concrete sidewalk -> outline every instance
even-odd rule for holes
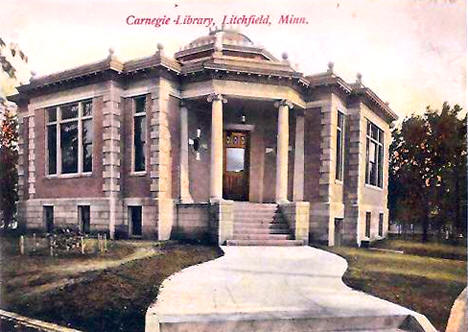
[[[157,300],[147,311],[146,322],[146,332],[159,331],[248,331],[258,330],[279,331],[318,331],[367,329],[369,330],[410,327],[406,330],[436,331],[425,317],[400,306],[349,288],[343,283],[341,278],[347,267],[346,261],[338,256],[315,248],[305,247],[222,247],[225,255],[215,260],[187,268],[164,281]]]

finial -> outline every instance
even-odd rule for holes
[[[38,74],[34,71],[31,71],[30,74],[31,74],[31,78],[30,79],[32,80],[36,78],[34,77]]]
[[[157,43],[157,50],[159,51],[156,51],[160,54],[163,54],[164,47],[162,43]]]
[[[114,58],[114,54],[115,52],[113,48],[111,46],[108,50],[108,59],[112,59]]]
[[[328,64],[328,68],[327,72],[329,73],[333,73],[334,65],[334,63],[330,61]]]
[[[283,52],[282,55],[282,59],[285,61],[289,60],[288,59],[288,54],[285,52]]]
[[[387,100],[385,103],[386,106],[389,106],[389,102]]]
[[[362,82],[362,75],[361,73],[357,73],[356,78],[356,83],[357,83],[361,84]]]

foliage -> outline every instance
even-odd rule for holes
[[[423,241],[427,241],[429,225],[439,230],[448,226],[453,227],[455,236],[462,233],[466,235],[466,226],[463,220],[466,216],[466,118],[460,119],[462,108],[456,104],[452,109],[449,104],[444,103],[441,111],[434,110],[428,107],[424,115],[413,115],[405,119],[399,128],[395,128],[392,133],[393,139],[390,150],[389,206],[392,219],[406,223],[421,224],[423,231]]]
[[[17,189],[18,174],[16,166],[18,161],[18,152],[17,145],[18,135],[16,115],[10,108],[4,108],[3,119],[0,120],[0,204],[0,208],[4,230],[6,230],[12,221],[16,212],[16,202],[18,198]]]
[[[16,112],[16,106],[7,100],[7,96],[16,92],[15,87],[20,84],[25,83],[29,80],[31,74],[27,67],[28,57],[14,44],[7,45],[0,37],[0,220],[4,230],[7,230],[14,218],[16,211],[16,202],[18,198],[17,189],[18,174],[16,168],[18,161],[18,126]]]

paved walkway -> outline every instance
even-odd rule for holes
[[[347,263],[343,258],[319,249],[308,247],[231,247],[221,247],[225,253],[224,257],[195,266],[190,267],[170,277],[164,281],[156,303],[149,308],[147,314],[147,331],[159,331],[149,327],[159,322],[181,322],[203,316],[237,315],[239,319],[246,315],[253,317],[274,316],[281,312],[281,317],[366,317],[384,315],[415,315],[409,310],[389,302],[349,288],[343,283],[341,278],[347,267]]]

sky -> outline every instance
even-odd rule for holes
[[[168,17],[172,19],[179,15],[197,17],[212,17],[217,25],[221,24],[224,15],[270,15],[271,25],[233,26],[280,59],[285,51],[292,65],[299,71],[307,75],[326,71],[328,62],[334,62],[334,72],[347,81],[354,82],[358,72],[362,74],[362,82],[379,95],[401,118],[412,113],[423,113],[427,105],[439,109],[444,101],[466,107],[466,2],[459,0],[339,0],[235,1],[203,0],[134,0],[130,1],[116,0],[33,0],[25,1],[3,0],[0,15],[0,36],[7,42],[14,42],[28,55],[31,68],[38,76],[44,75],[104,59],[112,46],[118,58],[124,61],[151,55],[156,51],[158,42],[163,44],[165,55],[171,55],[197,37],[208,34],[208,26],[166,24],[160,27],[127,25],[126,18],[130,15],[137,17]],[[305,18],[308,24],[294,25],[278,24],[278,17],[286,14]]]

